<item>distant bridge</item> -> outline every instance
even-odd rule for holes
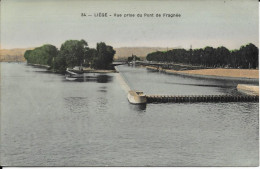
[[[112,62],[112,63],[113,66],[124,65],[128,63],[125,61],[114,61],[116,62]]]
[[[130,64],[140,65],[149,66],[163,67],[167,67],[171,65],[175,65],[171,63],[160,63],[156,62],[142,61],[133,61],[135,62],[130,62]],[[125,61],[114,61],[116,62],[112,62],[113,67],[114,66],[121,65],[129,64],[129,62]]]
[[[146,61],[136,61],[135,64],[136,65],[151,66],[157,68],[158,70],[160,69],[164,69],[181,70],[190,70],[199,69],[203,69],[207,68],[207,67],[191,65],[187,64],[171,63],[163,62],[162,64],[162,62]]]

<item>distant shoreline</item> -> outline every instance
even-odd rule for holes
[[[34,66],[42,68],[47,68],[47,69],[51,67],[47,65],[36,64],[28,63],[27,64],[27,65]],[[26,63],[26,62],[25,61],[25,63]]]

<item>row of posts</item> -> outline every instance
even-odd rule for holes
[[[147,103],[166,103],[170,102],[174,103],[189,102],[258,102],[259,100],[259,96],[243,95],[234,96],[230,95],[215,95],[191,96],[164,96],[152,95],[148,95],[146,96],[147,100]]]

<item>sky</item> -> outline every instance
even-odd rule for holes
[[[103,42],[114,47],[164,47],[201,48],[208,46],[216,47],[220,46],[224,46],[230,49],[237,49],[242,45],[252,43],[258,46],[259,26],[258,1],[256,0],[166,0],[159,1],[151,0],[97,0],[93,1],[89,0],[6,0],[1,0],[1,49],[36,47],[45,44],[52,44],[59,48],[66,40],[75,39],[79,40],[83,39],[87,41],[90,47],[95,47],[97,42]],[[155,17],[157,14],[180,14],[182,17]],[[109,17],[94,17],[94,13],[100,13],[108,13]],[[135,17],[124,17],[125,14],[135,14]],[[144,17],[145,14],[155,14],[153,17]],[[123,15],[122,17],[114,17],[114,13]],[[80,13],[85,13],[87,17],[82,17]],[[137,17],[137,14],[142,14],[142,17]]]

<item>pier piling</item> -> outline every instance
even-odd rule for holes
[[[242,95],[238,96],[228,95],[189,95],[185,96],[181,95],[172,96],[172,95],[167,96],[163,95],[146,95],[147,101],[147,103],[180,103],[187,102],[191,103],[196,102],[257,102],[259,101],[259,97],[256,95]]]

